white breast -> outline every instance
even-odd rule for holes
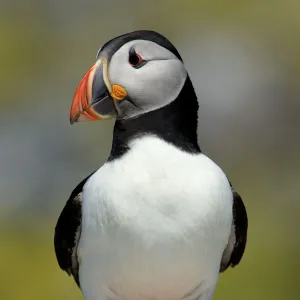
[[[199,285],[189,297],[192,298],[203,293],[202,299],[210,299],[217,280],[222,253],[228,241],[232,219],[232,194],[227,178],[219,167],[203,154],[190,154],[182,151],[154,136],[147,136],[133,141],[128,152],[120,159],[107,163],[90,178],[84,188],[83,195],[83,223],[79,249],[81,287],[87,300],[104,299],[125,299],[134,300],[153,299],[162,300],[182,298]]]

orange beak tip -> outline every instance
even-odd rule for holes
[[[97,120],[96,119],[92,119],[91,117],[86,115],[86,111],[85,113],[79,114],[78,113],[75,117],[71,118],[70,119],[70,124],[73,125],[75,123],[80,122],[84,122],[93,120]]]
[[[91,102],[91,91],[92,81],[94,77],[95,69],[97,65],[97,63],[91,67],[81,80],[77,87],[73,100],[70,112],[70,123],[73,124],[76,122],[83,121],[91,120],[94,116],[93,113],[91,117],[86,116],[89,114]]]
[[[72,120],[70,117],[70,124],[73,125],[76,121],[77,120],[73,118]]]

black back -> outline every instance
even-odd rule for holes
[[[224,272],[229,266],[233,267],[237,265],[241,260],[245,250],[247,239],[248,221],[246,209],[244,204],[240,196],[233,188],[230,183],[232,189],[233,197],[233,221],[231,234],[229,239],[229,243],[224,251],[221,263],[220,272]]]
[[[61,213],[55,228],[54,243],[55,251],[58,263],[61,269],[67,272],[68,274],[73,276],[78,286],[80,286],[79,278],[78,273],[79,269],[79,265],[77,257],[77,249],[78,243],[80,236],[81,231],[82,203],[82,193],[83,187],[90,176],[94,174],[94,172],[78,184],[71,194]]]

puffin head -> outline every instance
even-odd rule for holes
[[[80,82],[75,93],[70,113],[70,123],[82,121],[106,119],[114,117],[123,120],[139,116],[152,111],[157,110],[172,103],[178,96],[182,89],[188,76],[179,53],[169,40],[157,33],[152,31],[137,31],[117,37],[111,40],[98,50],[95,64],[89,69]]]

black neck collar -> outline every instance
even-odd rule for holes
[[[178,97],[168,105],[157,110],[146,113],[135,118],[120,120],[116,120],[114,128],[114,134],[111,152],[108,161],[111,161],[120,157],[129,150],[129,142],[134,138],[149,134],[153,134],[166,141],[174,145],[184,151],[191,153],[197,153],[201,152],[200,148],[197,141],[197,122],[198,102],[190,78],[188,77]]]

